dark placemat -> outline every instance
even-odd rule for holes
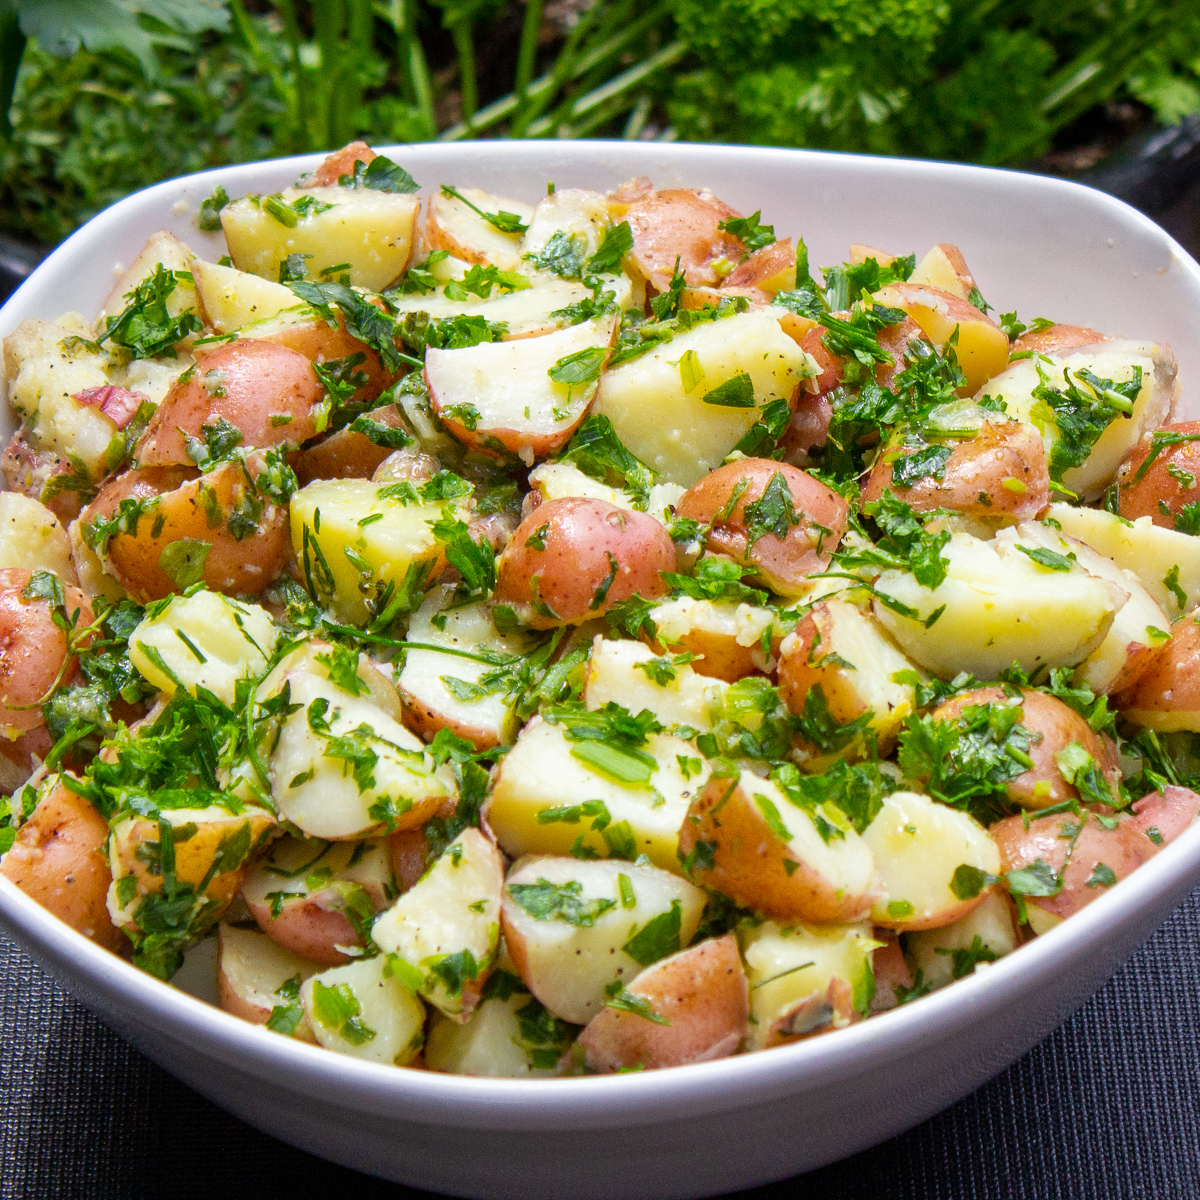
[[[968,1098],[908,1134],[858,1156],[797,1179],[739,1194],[746,1200],[818,1197],[822,1200],[1003,1200],[1194,1200],[1200,1193],[1200,890],[1085,1008],[1011,1069]],[[305,1155],[249,1128],[208,1103],[136,1053],[58,988],[15,947],[0,937],[0,1199],[76,1200],[199,1200],[234,1196],[262,1200],[419,1199],[430,1195],[372,1179]]]

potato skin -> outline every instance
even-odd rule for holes
[[[609,608],[637,593],[650,600],[667,592],[661,573],[676,569],[676,552],[663,524],[645,513],[620,509],[602,500],[570,497],[548,501],[538,506],[517,528],[498,561],[496,600],[514,606],[524,622],[539,630],[577,623],[603,615]],[[607,582],[607,593],[596,599]]]
[[[602,1074],[632,1068],[656,1069],[696,1062],[711,1061],[735,1053],[746,1033],[749,1010],[749,990],[734,934],[728,934],[693,945],[651,965],[628,985],[627,991],[648,1001],[652,1010],[670,1023],[662,1025],[633,1013],[607,1008],[593,1018],[578,1039],[587,1054],[587,1066]]]
[[[129,943],[111,922],[106,902],[111,875],[103,849],[109,834],[108,823],[83,799],[59,782],[41,799],[28,820],[21,826],[13,845],[0,862],[0,873],[66,924],[110,950],[117,951]]]
[[[299,484],[304,486],[316,479],[371,478],[379,468],[395,451],[372,442],[366,435],[343,428],[331,434],[294,457],[293,465]],[[398,405],[385,405],[369,413],[372,420],[387,427],[407,431],[407,424]],[[437,471],[435,465],[430,475]]]
[[[712,261],[723,258],[735,263],[740,259],[744,248],[740,240],[718,228],[720,222],[741,215],[708,192],[686,189],[667,189],[645,193],[632,201],[624,216],[632,230],[634,244],[630,256],[636,269],[657,292],[665,291],[669,286],[677,259],[688,284],[692,286],[714,286],[720,281]]]
[[[1023,690],[1021,694],[1022,715],[1019,721],[1034,735],[1028,753],[1035,765],[1006,783],[1008,798],[1028,809],[1041,809],[1080,798],[1077,788],[1063,779],[1053,755],[1075,741],[1095,760],[1111,787],[1115,788],[1120,776],[1115,747],[1109,739],[1095,733],[1081,716],[1060,699],[1034,690]],[[967,706],[1009,702],[1009,695],[999,686],[966,691],[934,709],[931,715],[935,721],[956,720]],[[1040,795],[1036,790],[1039,784],[1045,784]]]
[[[1115,706],[1122,711],[1130,710],[1164,714],[1197,714],[1190,726],[1200,730],[1200,626],[1194,616],[1184,616],[1171,626],[1171,639],[1149,670],[1132,685],[1112,696]],[[1176,725],[1186,729],[1189,725]]]
[[[1177,528],[1177,518],[1184,506],[1200,500],[1200,421],[1168,424],[1146,435],[1127,453],[1117,473],[1119,514],[1129,521],[1148,515],[1155,525],[1169,529]],[[1153,435],[1158,433],[1192,437],[1198,440],[1167,446],[1161,449],[1140,479],[1134,479],[1150,454]]]
[[[677,515],[705,523],[713,522],[706,544],[710,552],[724,554],[757,571],[773,589],[787,596],[803,593],[807,576],[826,567],[845,530],[849,506],[844,498],[797,467],[767,459],[740,459],[717,468],[687,491],[676,504]],[[783,476],[798,520],[780,539],[770,530],[751,543],[747,509],[761,499],[776,475]],[[738,488],[743,488],[728,514],[724,512]]]
[[[339,945],[351,946],[359,944],[359,937],[344,912],[323,906],[317,895],[283,901],[277,916],[272,917],[270,904],[247,904],[251,914],[261,930],[279,945],[323,965],[336,966],[350,961],[349,957],[335,948]]]
[[[290,548],[287,508],[265,503],[257,530],[239,541],[229,532],[227,518],[247,485],[243,471],[234,464],[225,464],[201,478],[196,470],[177,466],[133,469],[107,484],[82,516],[87,521],[110,516],[124,499],[161,498],[159,504],[138,521],[134,534],[116,532],[110,539],[104,556],[115,578],[141,603],[161,598],[179,590],[160,564],[160,555],[170,543],[186,538],[204,542],[211,546],[204,564],[203,580],[211,589],[232,595],[259,592],[273,582],[283,570]],[[224,517],[216,527],[209,527],[204,490],[209,488]],[[154,537],[159,515],[164,520]],[[246,463],[253,469],[253,457]]]
[[[32,577],[31,571],[15,568],[0,570],[0,726],[14,735],[43,727],[41,707],[24,708],[15,706],[37,705],[54,683],[67,655],[68,646],[66,634],[53,623],[50,601],[43,599],[26,599],[23,594]],[[94,617],[87,598],[78,588],[64,586],[67,616],[72,616],[78,610],[77,630],[92,624]],[[69,681],[76,669],[73,660],[64,674],[64,681]]]
[[[316,434],[312,410],[325,393],[304,355],[268,340],[239,339],[198,358],[194,368],[184,374],[164,399],[139,442],[136,458],[139,466],[190,465],[186,437],[202,439],[201,427],[223,420],[241,431],[245,447],[267,448],[284,442],[297,446]],[[272,423],[272,417],[290,419],[285,423]]]
[[[893,482],[893,457],[884,452],[876,460],[862,494],[863,502],[877,501],[888,488],[919,513],[945,507],[975,517],[1014,517],[1024,520],[1037,518],[1049,505],[1049,474],[1043,439],[1032,426],[1014,421],[998,423],[984,422],[975,438],[955,444],[940,481],[931,475],[915,481],[911,487],[897,487]]]
[[[1049,355],[1072,351],[1109,340],[1108,336],[1087,327],[1067,324],[1055,324],[1040,330],[1031,330],[1021,335],[1011,346],[1012,353],[1032,352]]]
[[[368,165],[377,155],[364,141],[356,140],[329,154],[322,162],[310,178],[306,179],[303,186],[337,186],[342,175],[352,174],[357,161]]]

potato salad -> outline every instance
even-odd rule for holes
[[[25,321],[3,341],[7,399],[20,424],[0,458],[0,873],[81,934],[166,981],[212,938],[221,1007],[268,1031],[383,1065],[483,1076],[548,1077],[660,1069],[789,1044],[870,1019],[982,971],[1106,894],[1189,827],[1200,799],[1200,423],[1172,423],[1177,367],[1169,345],[990,307],[958,246],[848,246],[846,261],[814,271],[800,236],[734,210],[712,193],[632,179],[604,193],[532,182],[526,200],[425,178],[355,142],[275,195],[212,193],[195,218],[228,252],[209,262],[167,231],[153,232],[96,314]]]

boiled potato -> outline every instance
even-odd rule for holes
[[[430,527],[444,517],[462,521],[468,513],[461,497],[447,501],[422,498],[426,493],[404,484],[377,484],[361,479],[316,480],[293,495],[290,508],[292,546],[310,589],[322,602],[330,604],[341,621],[364,625],[372,614],[365,604],[364,593],[382,596],[391,584],[395,589],[416,580],[418,592],[431,584],[444,566],[444,545]]]
[[[739,777],[712,777],[691,805],[679,833],[679,850],[694,881],[780,921],[847,922],[863,918],[871,907],[878,890],[872,850],[844,820],[830,831],[829,818],[819,827],[812,812],[791,801],[780,786],[743,769]]]
[[[220,216],[233,266],[273,281],[278,279],[281,264],[290,254],[305,254],[309,275],[318,279],[323,269],[348,262],[350,285],[380,292],[401,275],[409,263],[419,200],[412,195],[334,186],[303,189],[287,188],[273,197],[248,196],[223,206]]]
[[[154,274],[157,267],[184,274],[166,299],[166,309],[174,318],[188,309],[204,314],[203,302],[193,279],[186,278],[186,274],[192,271],[195,260],[189,247],[166,230],[160,230],[150,236],[142,249],[113,285],[102,306],[97,326],[98,334],[105,330],[106,318],[118,316],[126,307],[128,294]]]
[[[424,238],[430,249],[443,249],[467,263],[491,264],[502,270],[515,271],[523,269],[520,232],[506,232],[492,224],[476,210],[492,215],[508,214],[517,218],[520,224],[528,225],[534,210],[523,202],[496,196],[474,188],[460,188],[456,197],[441,189],[429,198]]]
[[[664,734],[650,734],[643,749],[657,764],[644,783],[619,780],[572,751],[584,749],[584,743],[569,741],[563,727],[536,717],[522,729],[513,748],[501,760],[484,813],[502,849],[515,859],[528,854],[565,855],[571,853],[633,859],[644,853],[656,867],[679,874],[679,830],[690,803],[707,781],[711,768],[690,742]]]
[[[478,1002],[480,988],[497,955],[501,897],[504,881],[504,861],[496,846],[477,829],[469,828],[460,833],[417,884],[405,892],[372,926],[371,939],[387,954],[404,959],[403,967],[392,962],[393,971],[408,969],[422,996],[442,1013],[464,1021]]]
[[[569,188],[555,191],[542,198],[532,210],[521,244],[522,257],[526,259],[541,254],[552,239],[567,240],[580,258],[585,260],[595,254],[604,236],[609,219],[608,200],[603,194],[583,189]]]
[[[898,674],[916,669],[870,614],[845,601],[819,601],[779,647],[779,684],[781,696],[795,714],[803,715],[812,689],[819,688],[829,714],[838,724],[846,724],[870,713],[869,729],[881,754],[888,752],[904,719],[915,709],[914,684],[897,682]],[[837,754],[863,754],[865,741],[860,735],[838,750]],[[807,759],[820,759],[826,747],[805,746]]]
[[[723,554],[754,570],[773,590],[789,597],[803,594],[809,585],[808,576],[824,569],[837,547],[848,520],[848,505],[844,498],[806,472],[768,459],[741,458],[717,468],[688,490],[675,505],[678,516],[693,519],[709,527],[706,544],[710,552]]]
[[[699,600],[685,596],[657,604],[649,614],[655,628],[656,648],[663,648],[665,652],[687,652],[697,656],[692,664],[695,672],[732,682],[758,671],[770,670],[772,647],[777,647],[782,630],[776,630],[776,615],[772,610],[744,603]]]
[[[738,931],[750,985],[751,1043],[754,1050],[779,1045],[846,1025],[868,1010],[874,987],[872,952],[882,944],[873,938],[870,924],[782,926],[771,920],[760,924],[747,922]]]
[[[525,624],[540,629],[579,623],[604,614],[608,609],[636,594],[647,599],[664,595],[668,588],[660,573],[676,569],[674,545],[662,523],[645,513],[623,510],[596,499],[568,498],[541,504],[521,522],[498,561],[495,600],[512,606]]]
[[[633,1069],[652,1069],[714,1060],[736,1052],[748,1030],[749,993],[735,935],[729,934],[696,944],[649,966],[629,983],[625,991],[645,1004],[647,1012],[607,1007],[595,1016],[580,1035],[579,1042],[585,1049],[587,1065],[601,1074]]]
[[[0,874],[69,926],[108,949],[116,951],[128,943],[109,918],[107,896],[112,877],[104,849],[109,835],[108,824],[89,802],[70,789],[59,775],[49,775],[37,786],[38,798],[30,816],[20,825],[13,845],[0,859]]]
[[[1131,522],[1100,509],[1080,508],[1063,503],[1050,505],[1047,516],[1057,522],[1063,533],[1078,539],[1136,576],[1150,595],[1172,619],[1195,609],[1200,602],[1200,538],[1155,526],[1150,519],[1143,517]]]
[[[759,407],[777,399],[792,401],[811,368],[805,352],[783,331],[777,318],[766,309],[731,315],[677,335],[669,342],[606,371],[601,381],[594,411],[610,418],[620,439],[630,451],[668,481],[688,487],[703,479],[708,471],[719,465],[759,417]],[[697,360],[702,382],[688,391],[678,365],[690,350]]]
[[[90,598],[102,597],[107,600],[115,601],[128,597],[125,589],[111,576],[105,573],[101,559],[87,543],[83,523],[75,519],[68,527],[71,552],[71,560],[80,589]]]
[[[1022,334],[1012,345],[1013,354],[1033,353],[1049,356],[1111,340],[1108,336],[1087,327],[1065,324],[1052,324],[1039,329],[1032,329]]]
[[[222,923],[218,930],[218,999],[222,1009],[251,1023],[265,1025],[279,1009],[281,1018],[294,1003],[299,1008],[298,991],[295,999],[285,993],[291,983],[297,988],[321,967],[278,945],[259,931]],[[315,1042],[310,1025],[302,1010],[294,1014],[296,1021],[289,1035],[303,1041]]]
[[[425,1010],[421,1000],[388,971],[388,960],[382,955],[327,970],[304,981],[299,992],[306,1017],[318,1043],[326,1048],[377,1063],[400,1066],[410,1065],[423,1046]]]
[[[1163,732],[1182,730],[1200,732],[1200,627],[1194,617],[1183,617],[1172,626],[1170,639],[1148,670],[1130,686],[1113,697],[1115,705],[1127,719],[1143,727]]]
[[[1017,661],[1027,672],[1041,666],[1076,666],[1101,645],[1128,593],[1107,580],[1093,576],[1074,562],[1067,571],[1049,569],[1019,551],[1013,541],[984,542],[966,533],[955,533],[940,554],[948,563],[946,579],[935,589],[924,588],[909,572],[887,570],[876,580],[875,616],[909,657],[926,669],[949,679],[963,670],[985,679],[993,678]],[[895,609],[899,605],[913,611],[914,616]]]
[[[905,930],[936,928],[957,921],[982,902],[986,887],[963,899],[951,886],[956,872],[963,865],[994,876],[1000,872],[999,854],[987,831],[969,815],[914,792],[897,791],[884,799],[882,808],[861,838],[873,855],[881,885],[871,910],[872,921],[886,927]]]
[[[468,446],[518,455],[527,466],[565,445],[581,421],[596,392],[601,371],[616,327],[615,316],[591,320],[539,337],[446,350],[430,347],[425,354],[425,374],[434,410],[453,434]],[[557,382],[549,376],[567,361],[577,362],[584,380],[573,384]]]
[[[193,695],[202,687],[229,705],[234,703],[237,680],[262,673],[280,635],[267,612],[257,605],[238,601],[204,589],[186,597],[173,596],[138,625],[129,637],[130,661],[146,679],[169,697],[180,685]]]
[[[374,914],[388,907],[397,892],[389,848],[385,841],[329,842],[286,835],[276,840],[247,875],[240,894],[256,924],[274,943],[313,962],[333,967],[349,960],[346,950],[362,947],[367,940],[362,931],[369,926]]]
[[[632,511],[646,511],[668,525],[675,506],[684,491],[682,487],[669,483],[652,485],[644,503],[625,490],[610,486],[585,474],[569,461],[540,463],[529,475],[529,484],[543,501],[579,497],[602,500],[616,507]]]
[[[646,192],[634,198],[622,215],[629,225],[633,236],[633,249],[627,257],[627,265],[657,291],[662,292],[669,287],[677,262],[689,286],[713,286],[722,279],[721,268],[730,268],[741,259],[744,247],[737,238],[719,228],[720,223],[739,214],[708,191],[677,188]]]
[[[72,557],[71,542],[65,527],[46,506],[27,496],[12,492],[0,492],[0,569],[18,568],[31,572],[48,571],[56,575],[66,584],[75,585],[78,581]]]
[[[941,928],[912,932],[907,935],[907,950],[915,968],[921,973],[924,983],[932,988],[939,988],[973,972],[977,964],[995,961],[1016,949],[1019,943],[1011,903],[1002,891],[989,891],[983,901],[965,917]]]
[[[948,243],[941,243],[934,246],[917,265],[907,281],[912,284],[926,285],[954,295],[970,303],[972,291],[978,294],[975,280],[967,265],[959,246]]]
[[[191,269],[209,324],[217,334],[223,334],[238,330],[251,322],[271,318],[288,309],[295,308],[300,302],[296,294],[284,285],[245,271],[200,260],[193,260]]]
[[[686,946],[695,934],[705,902],[704,894],[683,879],[653,867],[613,861],[579,861],[572,858],[531,857],[516,865],[505,885],[502,914],[504,937],[512,959],[525,985],[551,1013],[565,1021],[585,1025],[604,1008],[608,999],[635,978],[640,970]]]
[[[1197,510],[1188,508],[1200,499],[1200,483],[1196,480],[1200,467],[1200,421],[1169,424],[1145,433],[1125,456],[1117,474],[1119,514],[1129,521],[1148,516],[1155,525],[1168,529],[1180,528],[1180,515],[1187,511],[1189,516]],[[1185,519],[1183,532],[1189,524]]]
[[[794,289],[796,281],[796,251],[790,239],[782,239],[755,251],[736,266],[723,282],[722,290],[753,288],[773,296],[779,292]]]

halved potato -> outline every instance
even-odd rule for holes
[[[372,925],[371,938],[386,954],[402,958],[423,997],[447,1015],[464,1022],[478,1002],[480,989],[495,960],[498,946],[501,894],[504,883],[504,861],[496,846],[476,828],[465,829],[447,848],[426,874]]]
[[[628,258],[629,266],[658,292],[668,289],[677,261],[689,285],[715,285],[721,280],[720,265],[730,268],[742,258],[743,245],[737,238],[719,228],[720,223],[739,214],[708,191],[677,188],[646,192],[633,200],[623,214],[633,234],[633,247]]]
[[[779,786],[744,769],[738,777],[713,777],[691,805],[679,833],[679,852],[693,880],[781,921],[846,922],[864,918],[879,892],[871,849],[853,829],[818,826],[813,813],[791,801]]]
[[[704,893],[676,875],[652,867],[613,861],[579,861],[572,858],[534,857],[517,864],[506,881],[502,913],[505,942],[523,982],[551,1013],[566,1021],[584,1025],[603,1010],[607,1001],[646,967],[687,945],[696,931],[705,902]]]
[[[903,930],[935,928],[958,921],[980,903],[988,888],[981,888],[975,895],[962,898],[950,885],[959,867],[964,865],[994,876],[1000,871],[1000,856],[987,831],[967,813],[948,807],[915,792],[897,791],[884,799],[882,808],[862,836],[874,857],[881,886],[871,910],[872,921],[885,927]]]
[[[270,318],[301,303],[297,295],[284,285],[235,268],[193,259],[191,268],[208,322],[216,333],[223,334],[238,330],[249,323]]]
[[[649,735],[644,749],[657,763],[644,784],[620,781],[576,753],[584,744],[568,740],[562,727],[535,716],[520,733],[513,748],[501,759],[485,811],[486,820],[504,851],[515,859],[528,854],[577,854],[633,859],[644,853],[655,866],[679,874],[679,830],[691,802],[707,781],[710,767],[691,742],[664,734]]]
[[[1019,944],[1012,903],[1002,890],[989,891],[980,904],[966,916],[946,926],[931,930],[910,932],[907,936],[907,950],[915,969],[921,972],[923,982],[931,988],[939,988],[973,972],[979,964],[994,961],[1012,952]]]
[[[780,635],[775,629],[776,615],[772,610],[747,604],[680,597],[660,603],[651,610],[650,619],[656,628],[655,647],[671,653],[689,652],[697,656],[692,665],[697,673],[733,682],[757,671],[766,673],[771,667],[771,655],[778,646]]]
[[[476,209],[492,215],[503,213],[516,217],[521,224],[529,225],[534,209],[522,202],[493,195],[474,188],[459,188],[457,197],[440,190],[429,197],[425,230],[425,239],[430,249],[443,249],[467,263],[491,264],[502,270],[515,271],[522,269],[521,234],[500,229],[488,222]]]
[[[576,497],[602,500],[616,507],[632,511],[645,511],[669,526],[675,505],[685,490],[677,484],[659,483],[651,487],[644,503],[623,489],[612,487],[585,474],[570,461],[542,462],[530,473],[528,480],[531,489],[544,501]]]
[[[736,266],[721,284],[722,291],[754,288],[771,295],[784,291],[794,289],[796,281],[796,251],[789,238],[780,240],[756,250]]]
[[[581,421],[594,396],[616,325],[615,316],[594,319],[539,337],[446,350],[430,347],[425,354],[425,376],[434,410],[453,434],[468,446],[511,453],[529,465],[564,445]],[[556,382],[550,375],[573,364],[578,367],[580,383]]]
[[[251,1023],[266,1025],[278,1008],[284,1014],[293,1000],[279,990],[294,982],[297,989],[296,1004],[298,1004],[298,986],[320,970],[320,966],[278,945],[260,931],[222,923],[218,928],[218,969],[217,982],[218,1000],[222,1009]],[[316,1042],[307,1019],[301,1011],[289,1036],[307,1042]]]
[[[1154,431],[1146,431],[1126,455],[1118,471],[1118,503],[1120,515],[1130,520],[1148,516],[1155,525],[1170,529],[1178,528],[1180,514],[1195,512],[1193,507],[1200,498],[1200,422],[1170,423]]]
[[[609,219],[608,198],[600,193],[583,189],[569,188],[555,191],[540,200],[533,209],[527,223],[528,227],[521,241],[521,252],[524,259],[542,253],[552,238],[568,239],[581,259],[585,260],[596,252],[604,236]]]
[[[629,983],[625,991],[645,1003],[649,1013],[608,1007],[595,1016],[580,1035],[588,1066],[601,1074],[634,1069],[652,1069],[714,1060],[736,1052],[748,1030],[749,993],[735,935],[729,934],[696,944],[649,966]]]

